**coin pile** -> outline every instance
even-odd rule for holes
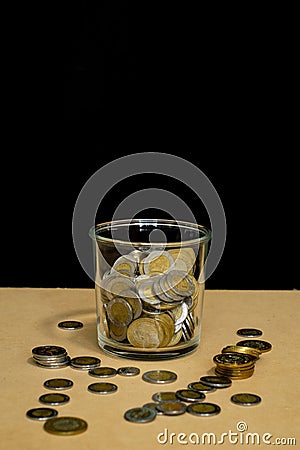
[[[44,346],[39,346],[32,349],[32,357],[36,364],[42,367],[47,368],[55,369],[67,367],[70,363],[70,358],[67,353],[66,349],[62,347],[53,345],[46,345]]]
[[[157,251],[143,252],[135,250],[126,255],[120,256],[114,263],[112,268],[103,275],[100,285],[101,298],[104,310],[104,324],[106,335],[119,342],[128,343],[134,347],[141,348],[153,348],[174,346],[180,342],[192,339],[195,329],[195,321],[194,312],[197,302],[199,291],[198,282],[194,276],[195,268],[195,254],[193,248],[183,248],[164,251]]]
[[[222,353],[214,356],[213,360],[217,366],[215,370],[216,374],[221,375],[227,376],[231,379],[243,379],[248,378],[253,375],[254,370],[255,360],[252,356],[245,354],[231,353]]]
[[[254,372],[255,364],[262,353],[270,351],[272,349],[272,345],[268,342],[256,339],[249,339],[247,340],[240,341],[235,345],[230,345],[226,346],[222,349],[221,353],[214,356],[213,360],[216,365],[215,372],[219,375],[223,375],[228,377],[231,379],[243,379],[251,377]],[[237,331],[237,335],[250,336],[262,336],[262,331],[255,329],[241,329]]]

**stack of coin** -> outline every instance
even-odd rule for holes
[[[226,376],[231,379],[243,379],[248,378],[253,375],[255,363],[256,359],[250,355],[239,353],[235,353],[222,353],[214,356],[213,360],[216,365],[215,371],[218,375],[222,375]]]
[[[261,352],[258,350],[254,348],[234,345],[228,345],[222,349],[222,353],[236,353],[245,354],[253,357],[255,361],[259,359]]]
[[[32,349],[32,357],[36,364],[42,367],[47,368],[52,368],[56,369],[65,367],[70,364],[70,358],[67,353],[66,349],[62,347],[53,345],[47,345],[43,346],[36,347]]]
[[[193,248],[180,248],[167,251],[157,251],[143,252],[136,250],[121,256],[115,261],[111,269],[104,274],[100,286],[102,315],[104,330],[107,336],[119,342],[128,343],[134,347],[143,348],[156,348],[176,345],[181,341],[187,341],[193,338],[195,330],[195,320],[194,313],[198,298],[199,290],[198,282],[194,276],[195,266],[195,254]]]

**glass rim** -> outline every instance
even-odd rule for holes
[[[104,222],[94,225],[89,231],[89,236],[94,240],[109,244],[117,243],[118,244],[134,246],[145,246],[156,247],[160,246],[167,247],[178,246],[179,243],[182,246],[204,243],[208,242],[211,238],[211,230],[205,226],[195,223],[186,221],[167,219],[142,219],[121,219]],[[157,242],[129,241],[107,237],[97,235],[96,230],[101,228],[102,230],[109,229],[113,226],[133,226],[144,223],[162,225],[171,227],[188,228],[199,231],[203,234],[201,237],[180,241],[164,242]]]

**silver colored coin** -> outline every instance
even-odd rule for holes
[[[76,369],[87,370],[93,369],[99,367],[101,361],[99,358],[87,356],[78,356],[80,357],[75,357],[71,359],[70,364],[71,367]]]
[[[173,372],[165,370],[152,370],[146,372],[142,375],[142,379],[147,382],[157,384],[164,384],[171,383],[177,380],[177,374]]]
[[[149,279],[150,280],[146,280],[139,285],[138,290],[138,294],[142,301],[143,301],[147,304],[154,305],[159,303],[160,301],[158,297],[157,298],[153,289],[153,284],[154,286],[153,280]]]
[[[141,407],[137,407],[126,411],[124,415],[124,418],[128,421],[138,423],[146,423],[150,422],[154,420],[157,414],[157,411],[151,408]]]
[[[220,413],[221,412],[221,408],[217,405],[212,403],[202,402],[204,403],[192,403],[187,407],[186,411],[191,414],[204,417],[216,415]]]
[[[88,391],[89,391],[96,394],[104,395],[116,392],[118,388],[118,386],[112,383],[104,382],[100,382],[96,383],[93,383],[88,386]]]
[[[179,400],[186,402],[198,402],[205,399],[206,397],[204,393],[202,392],[197,391],[189,389],[181,389],[177,391],[176,390],[176,395]]]
[[[116,376],[117,372],[117,370],[111,367],[100,367],[93,369],[89,370],[88,374],[91,376],[98,378],[106,378]]]
[[[53,390],[63,390],[70,389],[73,385],[73,381],[69,380],[70,379],[58,378],[53,378],[55,379],[50,379],[45,381],[43,385],[44,385],[45,388]]]
[[[160,277],[159,283],[158,283],[162,293],[163,293],[165,297],[169,299],[169,301],[182,301],[183,297],[182,296],[175,293],[175,291],[173,291],[167,281],[167,278],[168,274],[167,274]]]
[[[58,369],[68,367],[70,364],[70,357],[68,357],[63,361],[58,363],[54,362],[50,362],[40,361],[35,360],[35,364],[41,367],[49,369]]]
[[[58,327],[65,330],[75,330],[83,328],[83,323],[79,321],[63,321],[58,323]]]
[[[162,402],[157,404],[157,409],[165,415],[173,415],[171,416],[184,414],[186,410],[186,405],[183,403],[179,401],[171,401],[167,402]]]
[[[26,412],[26,416],[31,419],[34,420],[40,421],[47,420],[56,416],[57,416],[58,412],[54,409],[45,407],[46,408],[35,408],[31,409]]]
[[[122,367],[118,368],[117,373],[119,375],[127,377],[136,376],[140,374],[140,369],[136,367],[128,366],[124,367]]]
[[[51,393],[47,394],[44,394],[39,397],[39,401],[42,403],[52,405],[61,405],[66,403],[69,402],[70,398],[68,395],[59,393]]]

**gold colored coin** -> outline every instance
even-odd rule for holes
[[[170,254],[169,252],[163,251],[152,251],[143,261],[143,269],[145,274],[156,274],[163,273],[169,270],[172,265],[174,262],[173,258]]]
[[[127,301],[120,297],[116,297],[107,304],[106,310],[110,321],[114,324],[118,326],[126,326],[131,322],[133,318],[133,314],[132,309],[130,305]]]
[[[160,343],[160,347],[164,347],[168,345],[172,338],[174,334],[175,329],[173,320],[171,318],[168,314],[160,314],[158,315],[153,317],[153,320],[160,322],[160,324],[164,333],[164,337]]]
[[[139,318],[135,320],[128,326],[127,335],[128,340],[132,346],[140,348],[156,348],[160,347],[162,343],[165,339],[165,331],[160,321],[154,320],[151,318],[145,317],[143,318]]]
[[[130,290],[126,290],[128,291],[123,291],[120,293],[120,297],[124,298],[130,305],[132,309],[133,315],[133,319],[136,319],[141,315],[142,311],[142,303],[138,295],[134,292]]]
[[[86,431],[87,427],[87,422],[82,419],[75,417],[56,417],[46,421],[44,425],[44,429],[49,433],[57,435],[61,435],[66,436],[75,435]]]
[[[121,342],[125,340],[127,336],[127,326],[118,326],[111,322],[109,322],[109,334],[111,338],[119,342]]]
[[[222,353],[233,353],[231,352],[237,353],[241,353],[246,354],[253,357],[255,360],[259,359],[260,353],[260,352],[255,349],[248,347],[237,346],[233,345],[228,345],[230,346],[227,346],[222,349]]]
[[[174,346],[178,344],[180,341],[182,337],[182,330],[181,328],[176,332],[175,332],[168,345],[168,347]]]

